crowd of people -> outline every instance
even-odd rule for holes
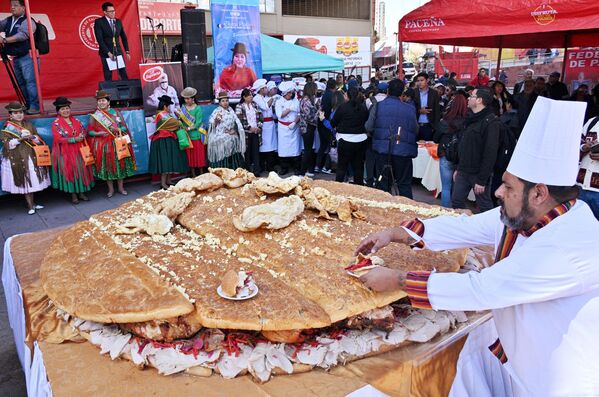
[[[583,188],[582,196],[597,214],[599,188],[595,179],[597,154],[592,149],[596,141],[597,87],[591,96],[580,85],[572,96],[555,71],[547,81],[527,70],[511,94],[501,81],[493,81],[482,68],[479,74],[464,90],[432,80],[427,73],[419,73],[409,82],[397,79],[378,83],[374,78],[365,89],[360,80],[353,76],[314,81],[310,76],[279,83],[259,79],[241,93],[241,101],[233,107],[225,90],[218,93],[218,107],[207,117],[196,103],[196,89],[187,86],[180,94],[182,106],[176,105],[170,95],[157,96],[156,130],[150,137],[149,172],[160,176],[160,187],[167,189],[173,182],[173,175],[190,173],[193,177],[211,167],[246,168],[257,175],[272,171],[284,176],[290,173],[312,177],[317,173],[335,173],[335,180],[374,187],[412,198],[413,158],[418,156],[418,142],[436,143],[437,149],[433,156],[439,159],[441,182],[441,202],[444,207],[466,208],[467,197],[473,192],[479,211],[486,211],[497,205],[493,193],[499,186],[513,148],[538,96],[587,102],[586,125],[583,133],[581,155],[590,159],[585,166],[590,178],[585,178],[582,169],[579,182]],[[3,133],[2,189],[9,192],[24,194],[31,214],[42,207],[33,201],[33,193],[50,186],[70,194],[73,203],[88,199],[86,192],[93,188],[96,180],[106,180],[109,198],[116,192],[127,195],[122,181],[135,173],[136,166],[131,133],[121,113],[111,108],[108,93],[97,91],[97,110],[90,116],[87,129],[70,114],[70,100],[61,96],[54,102],[58,116],[52,124],[53,137],[51,166],[36,164],[36,146],[45,145],[33,126],[24,120],[24,108],[13,102],[8,107],[10,118]]]

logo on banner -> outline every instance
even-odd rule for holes
[[[422,31],[429,30],[434,30],[430,28],[436,28],[446,26],[442,18],[431,16],[431,17],[419,19],[411,20],[405,20],[405,29],[421,29]]]
[[[101,18],[101,15],[88,15],[82,19],[79,25],[79,36],[81,40],[85,46],[92,50],[99,50],[99,45],[96,39],[94,31],[94,23],[97,18]]]
[[[531,12],[531,15],[537,24],[541,25],[547,25],[551,23],[555,20],[558,13],[554,8],[547,4],[543,4],[535,9],[535,10]]]
[[[163,73],[163,68],[160,66],[156,66],[149,69],[148,69],[143,73],[142,78],[144,81],[149,82],[157,81]]]

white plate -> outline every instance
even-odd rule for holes
[[[225,299],[238,301],[242,300],[246,300],[252,298],[258,294],[258,288],[254,281],[250,281],[248,286],[242,288],[235,297],[231,297],[226,295],[222,292],[222,287],[220,284],[217,290],[218,295]]]

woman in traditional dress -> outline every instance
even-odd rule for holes
[[[249,88],[257,78],[253,69],[247,66],[247,56],[248,54],[245,43],[237,42],[232,50],[233,54],[231,64],[223,69],[220,74],[218,88],[230,92],[238,91],[244,88]]]
[[[233,110],[229,105],[229,98],[226,92],[220,92],[218,96],[218,101],[219,105],[212,113],[209,120],[208,143],[208,156],[209,166],[213,168],[217,168],[221,167],[235,169],[239,167],[244,167],[244,161],[243,154],[246,148],[245,135],[243,127],[240,121]]]
[[[181,125],[175,117],[170,114],[169,107],[173,102],[169,96],[164,95],[159,98],[158,111],[155,121],[156,125],[156,130],[150,138],[151,142],[150,148],[149,169],[150,173],[155,174],[160,174],[161,178],[161,188],[167,189],[172,183],[172,173],[185,173],[189,171],[186,154],[180,149],[176,132],[181,129]]]
[[[111,198],[114,194],[114,185],[113,180],[117,181],[118,192],[123,195],[128,194],[123,185],[123,179],[131,176],[134,174],[136,167],[133,149],[131,143],[131,135],[121,113],[117,110],[110,108],[110,98],[107,92],[101,90],[96,92],[96,98],[98,107],[96,111],[90,115],[88,126],[88,134],[91,138],[91,143],[92,151],[96,162],[94,172],[95,178],[107,181],[108,190],[107,197]],[[123,138],[127,141],[127,146],[130,156],[119,160],[117,154],[116,138]]]
[[[65,97],[58,97],[54,102],[58,115],[52,124],[52,130],[53,136],[51,178],[53,188],[70,193],[73,204],[78,204],[79,200],[90,201],[85,193],[93,188],[95,184],[92,165],[86,165],[81,151],[82,146],[87,146],[86,137],[86,131],[81,122],[71,115],[70,101]]]
[[[236,113],[243,127],[246,138],[246,146],[245,161],[247,169],[252,172],[257,176],[261,174],[260,163],[260,153],[259,149],[261,144],[262,120],[262,114],[260,110],[253,101],[252,92],[248,89],[244,89],[241,94],[241,101],[236,108]]]
[[[206,155],[206,138],[207,134],[203,120],[203,112],[201,107],[196,104],[196,98],[197,90],[191,87],[187,87],[180,93],[184,100],[184,104],[179,111],[175,111],[183,127],[188,133],[192,143],[193,147],[185,150],[192,177],[196,177],[196,168],[202,173],[207,164]]]
[[[23,120],[25,108],[19,102],[11,102],[5,107],[9,113],[9,119],[0,133],[0,139],[3,145],[1,169],[2,190],[15,194],[24,194],[28,208],[28,214],[33,215],[36,210],[43,209],[43,206],[34,203],[34,193],[42,190],[50,186],[49,170],[47,166],[38,166],[33,146],[45,144],[32,124]]]
[[[290,170],[295,173],[299,173],[299,160],[301,152],[301,135],[298,123],[300,119],[300,108],[299,101],[294,97],[295,93],[295,83],[288,81],[284,81],[279,86],[282,96],[275,104],[275,112],[278,119],[278,153],[282,169],[281,174],[285,174]]]

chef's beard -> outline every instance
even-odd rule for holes
[[[528,199],[529,191],[525,191],[523,195],[520,212],[514,217],[509,217],[506,212],[505,208],[504,201],[500,199],[497,200],[500,204],[500,218],[503,223],[509,228],[513,230],[521,230],[526,229],[526,220],[530,218],[533,214],[528,203]]]

